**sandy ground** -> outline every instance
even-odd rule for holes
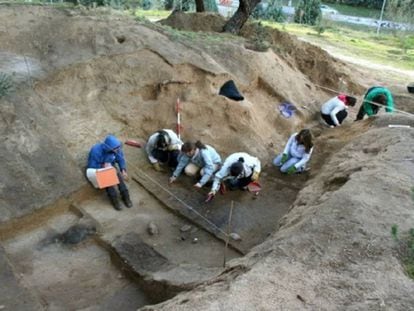
[[[407,278],[394,251],[389,229],[394,222],[407,231],[413,219],[411,193],[413,162],[403,160],[413,154],[412,130],[388,129],[387,124],[412,124],[409,118],[384,116],[353,124],[356,108],[342,128],[330,130],[319,123],[319,105],[333,95],[319,86],[361,95],[367,87],[379,83],[387,86],[394,92],[398,109],[413,112],[414,99],[397,79],[378,81],[377,76],[333,58],[323,50],[276,30],[266,30],[265,37],[274,47],[265,52],[255,51],[252,46],[257,29],[247,24],[240,37],[210,33],[224,20],[210,15],[176,14],[164,23],[185,30],[198,26],[199,35],[99,10],[85,11],[16,5],[0,7],[1,71],[14,72],[16,91],[0,100],[2,149],[0,155],[6,164],[0,167],[0,232],[3,262],[21,291],[27,289],[34,298],[33,309],[58,309],[67,304],[74,308],[111,309],[120,300],[126,304],[117,306],[126,310],[147,304],[148,300],[135,283],[124,276],[100,243],[109,244],[120,236],[133,232],[174,264],[195,264],[211,268],[222,266],[223,243],[210,234],[211,229],[186,214],[173,197],[179,197],[221,229],[225,229],[231,199],[236,204],[232,230],[242,235],[242,241],[234,244],[246,257],[233,250],[228,251],[228,265],[219,276],[205,283],[193,292],[180,294],[172,300],[148,309],[185,310],[300,310],[331,310],[335,309],[376,310],[385,306],[393,310],[408,310],[412,308],[413,281]],[[223,156],[242,150],[258,156],[264,167],[262,175],[263,191],[257,198],[248,193],[236,192],[220,196],[208,206],[201,204],[208,190],[190,191],[191,179],[183,177],[172,187],[167,186],[168,173],[159,174],[150,169],[142,150],[125,148],[131,177],[145,173],[159,185],[129,181],[134,207],[117,212],[110,206],[103,193],[89,190],[80,195],[72,195],[76,190],[89,188],[83,174],[88,149],[110,132],[123,139],[134,138],[142,141],[159,128],[176,128],[174,106],[178,97],[182,103],[183,139],[199,139],[214,146]],[[281,150],[290,134],[304,127],[311,127],[315,137],[315,148],[308,175],[283,176],[270,164],[271,159]],[[39,243],[52,233],[61,232],[77,221],[78,213],[72,214],[71,205],[89,215],[101,228],[98,236],[70,249],[55,243]],[[232,78],[245,98],[241,103],[217,95],[220,85]],[[285,120],[277,107],[286,100],[297,107],[294,117]],[[155,237],[147,234],[147,224],[153,221],[161,233]],[[41,224],[26,220],[45,210]],[[7,305],[18,297],[10,298],[6,287],[0,287],[8,295],[0,304]],[[190,223],[193,228],[184,234],[179,229]],[[169,189],[173,196],[166,195],[162,188]],[[104,294],[108,297],[104,302],[97,298]]]

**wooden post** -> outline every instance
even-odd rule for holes
[[[227,233],[225,247],[224,252],[223,267],[227,266],[226,265],[226,255],[229,242],[231,227],[231,221],[233,209],[234,203],[234,202],[232,199],[229,215],[228,222]]]

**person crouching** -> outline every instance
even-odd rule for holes
[[[307,163],[310,159],[313,149],[312,135],[309,129],[302,129],[299,133],[295,133],[291,135],[282,153],[277,156],[273,161],[273,164],[278,167],[280,167],[280,172],[289,174],[299,173],[305,171]]]
[[[340,126],[347,116],[348,112],[347,111],[348,107],[354,107],[356,103],[356,98],[351,96],[343,95],[345,94],[341,94],[334,97],[329,100],[322,105],[321,110],[321,115],[325,122],[331,127],[335,127]]]

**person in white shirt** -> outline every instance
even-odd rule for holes
[[[345,94],[341,94],[334,97],[329,100],[322,105],[321,110],[321,115],[325,122],[331,127],[340,126],[344,120],[348,116],[347,110],[349,106],[351,107],[355,106],[356,102],[356,98],[351,96],[343,95]]]
[[[303,172],[305,169],[307,163],[310,159],[313,149],[312,135],[309,129],[302,129],[299,133],[295,133],[291,135],[282,153],[277,156],[273,161],[273,165],[280,167],[280,171],[283,173],[291,174]]]
[[[180,140],[175,132],[169,129],[164,129],[158,131],[150,136],[146,144],[145,149],[147,153],[149,161],[150,161],[156,171],[161,171],[160,163],[167,163],[169,167],[175,168],[178,163],[178,156],[180,152],[183,142]]]
[[[244,152],[237,152],[239,153],[234,153],[227,157],[219,171],[215,173],[214,178],[213,184],[210,192],[206,201],[210,201],[215,195],[220,188],[221,183],[225,180],[230,190],[243,189],[252,181],[257,181],[259,177],[261,170],[261,164],[259,159]]]

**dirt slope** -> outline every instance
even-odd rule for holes
[[[411,189],[413,182],[414,161],[405,156],[413,154],[414,136],[413,130],[391,129],[373,124],[370,130],[346,145],[323,166],[318,176],[300,192],[289,213],[282,223],[279,231],[244,258],[232,261],[232,266],[218,279],[187,294],[180,294],[172,300],[158,306],[146,308],[142,310],[408,310],[414,307],[414,283],[404,272],[395,250],[396,245],[390,234],[392,224],[398,224],[403,232],[412,227],[414,219]],[[347,128],[332,134],[324,134],[334,140],[340,140]],[[396,122],[392,117],[385,122]],[[404,121],[413,126],[414,121]]]
[[[0,31],[2,72],[13,74],[17,92],[2,100],[2,137],[9,141],[0,152],[2,159],[16,158],[14,162],[2,167],[2,175],[7,176],[7,183],[1,187],[2,221],[24,214],[80,187],[85,183],[82,172],[89,147],[108,133],[114,133],[122,138],[131,137],[144,139],[158,128],[175,128],[174,104],[179,96],[184,106],[182,114],[185,139],[200,139],[215,146],[224,155],[241,149],[257,155],[265,161],[275,155],[270,147],[283,144],[288,134],[297,129],[314,115],[309,110],[316,111],[321,99],[327,97],[313,85],[313,74],[304,74],[298,65],[303,57],[279,55],[271,50],[263,53],[244,48],[243,38],[225,35],[193,35],[143,21],[139,22],[106,10],[90,11],[79,11],[38,6],[2,5],[0,9]],[[246,99],[242,102],[235,102],[217,95],[220,85],[232,78]],[[325,56],[312,60],[314,71],[321,59],[330,66],[333,76],[341,76],[346,80],[345,66]],[[284,99],[294,103],[298,109],[295,118],[285,120],[276,109]],[[277,40],[290,46],[295,42],[292,52],[304,44],[285,35]],[[42,192],[36,189],[43,184]],[[74,160],[78,168],[72,167]]]
[[[108,133],[113,133],[122,138],[144,139],[159,128],[175,128],[174,106],[178,96],[183,104],[184,139],[199,139],[216,147],[223,156],[236,151],[247,151],[259,157],[270,174],[270,160],[283,146],[289,134],[305,126],[312,127],[317,140],[310,178],[277,232],[245,257],[231,262],[227,272],[191,293],[183,294],[153,309],[180,310],[299,310],[327,310],[338,309],[377,310],[384,307],[394,310],[407,310],[413,307],[413,281],[406,277],[394,250],[389,227],[396,222],[403,231],[413,224],[411,189],[413,182],[413,135],[412,130],[386,128],[389,123],[413,122],[398,116],[353,124],[349,119],[345,127],[330,131],[318,124],[319,105],[333,95],[322,92],[320,86],[361,94],[374,80],[353,69],[352,73],[345,63],[335,60],[322,50],[277,31],[266,31],[266,40],[275,45],[265,53],[250,50],[256,27],[247,25],[241,37],[208,33],[196,34],[122,16],[105,10],[83,11],[33,6],[1,6],[0,10],[0,71],[12,74],[16,89],[14,93],[0,100],[2,146],[0,154],[2,160],[0,191],[0,224],[29,213],[87,185],[83,173],[88,149]],[[232,78],[246,99],[240,103],[217,95],[220,85]],[[178,16],[184,25],[197,23],[201,30],[212,30],[218,19],[193,15]],[[412,111],[413,98],[394,85],[389,86],[396,91],[397,107]],[[283,119],[277,108],[282,101],[289,101],[298,108],[292,119]],[[179,22],[172,20],[170,25],[177,26]]]

